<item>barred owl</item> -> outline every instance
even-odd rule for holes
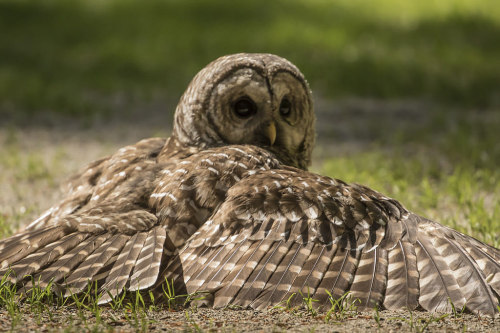
[[[173,279],[175,287],[190,293],[205,291],[211,306],[223,307],[231,304],[261,309],[288,299],[294,294],[307,294],[316,299],[315,306],[327,308],[330,296],[336,299],[349,291],[362,308],[411,309],[420,308],[431,311],[450,311],[452,305],[483,313],[496,313],[500,292],[500,251],[468,236],[412,213],[397,201],[368,188],[308,172],[314,140],[314,118],[311,94],[307,83],[298,69],[285,59],[270,54],[236,54],[217,59],[197,74],[181,98],[176,110],[173,134],[167,139],[152,138],[121,149],[110,157],[94,162],[70,181],[66,199],[46,212],[23,231],[0,242],[0,259],[3,274],[10,273],[9,280],[28,288],[33,280],[44,286],[52,281],[68,295],[82,291],[90,281],[96,281],[103,295],[99,302],[104,303],[124,290],[158,289],[165,279]],[[291,304],[302,301],[296,296]]]

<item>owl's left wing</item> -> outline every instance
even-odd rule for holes
[[[437,223],[429,221],[407,211],[398,202],[365,187],[354,185],[294,169],[259,171],[241,180],[228,191],[226,199],[203,226],[193,235],[179,254],[179,258],[168,265],[162,275],[175,281],[174,288],[185,288],[188,293],[208,291],[211,295],[212,306],[219,307],[234,305],[259,309],[275,305],[292,297],[291,305],[296,305],[308,296],[315,300],[313,305],[325,309],[331,308],[330,301],[339,298],[349,291],[353,299],[359,299],[360,308],[381,307],[391,309],[420,307],[432,311],[450,311],[450,301],[456,307],[466,306],[474,312],[496,313],[500,291],[500,251]]]

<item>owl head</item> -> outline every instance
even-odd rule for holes
[[[270,54],[254,54],[242,53],[221,57],[209,64],[196,75],[181,98],[175,113],[173,136],[184,145],[204,148],[233,144],[249,144],[258,146],[270,151],[285,164],[304,169],[310,164],[315,134],[314,127],[315,119],[311,91],[302,73],[286,59]]]

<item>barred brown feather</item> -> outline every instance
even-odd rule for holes
[[[65,227],[59,226],[48,228],[48,229],[37,231],[30,231],[18,234],[4,240],[0,244],[0,256],[1,268],[3,269],[16,262],[46,245],[54,241],[59,239],[67,234]]]
[[[130,279],[130,285],[129,290],[132,291],[145,289],[153,285],[158,278],[165,240],[166,240],[166,233],[164,227],[155,227],[148,232],[146,240],[135,264],[133,273]]]
[[[360,299],[359,309],[372,309],[375,307],[379,307],[383,299],[387,285],[387,273],[388,265],[387,250],[380,248],[376,248],[372,251],[362,253],[358,267],[352,284],[350,288],[351,296],[355,299]]]
[[[466,300],[462,294],[456,279],[445,260],[437,251],[429,240],[433,236],[425,235],[419,236],[415,245],[417,260],[417,265],[419,272],[419,286],[420,290],[419,303],[423,308],[429,311],[433,311],[444,312],[451,311],[451,302],[457,308],[461,308],[466,304]]]
[[[143,247],[147,237],[146,231],[137,233],[129,239],[121,251],[109,274],[101,288],[104,293],[100,299],[98,304],[104,304],[110,301],[114,297],[120,294],[129,280],[130,274]]]
[[[71,274],[72,269],[78,265],[94,252],[106,239],[110,237],[110,234],[95,235],[87,235],[85,236],[89,236],[72,249],[64,254],[48,267],[44,268],[34,276],[34,281],[41,287],[46,287],[51,282],[57,283],[64,279]]]
[[[90,234],[77,233],[73,233],[63,237],[56,241],[46,246],[18,261],[13,264],[10,268],[12,272],[8,278],[13,282],[17,282],[23,280],[26,275],[31,275],[40,272],[47,265],[52,263],[86,239]],[[4,274],[6,272],[0,272]]]
[[[65,282],[66,296],[79,293],[86,287],[88,283],[92,282],[99,270],[108,262],[110,258],[121,250],[130,237],[130,236],[119,234],[115,234],[104,243],[76,268],[77,269],[68,276]]]
[[[397,243],[396,247],[389,251],[388,256],[389,262],[388,266],[387,287],[383,304],[386,309],[399,309],[406,308],[409,310],[413,310],[417,308],[419,295],[419,273],[417,267],[417,259],[414,246],[408,240],[401,240]]]
[[[304,263],[311,253],[312,247],[315,245],[312,241],[307,244],[302,246],[298,246],[296,251],[289,250],[286,255],[279,264],[272,268],[269,273],[271,275],[265,287],[259,295],[251,302],[250,307],[257,309],[263,309],[273,304],[277,304],[282,301],[284,293],[285,293],[291,289],[297,277],[303,270]],[[297,245],[296,243],[291,246]],[[282,263],[288,263],[286,265]]]

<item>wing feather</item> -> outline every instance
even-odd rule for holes
[[[36,274],[46,266],[52,263],[86,239],[90,234],[76,232],[65,236],[58,240],[40,249],[36,252],[32,253],[11,266],[12,273],[8,278],[13,282],[17,282],[23,280],[28,275]]]
[[[250,247],[250,243],[246,242],[239,242],[234,250],[229,253],[224,257],[223,262],[218,269],[213,270],[212,274],[206,279],[204,285],[201,289],[208,290],[216,290],[221,284],[221,283],[233,269],[238,261],[248,249]]]
[[[466,301],[454,276],[451,270],[444,259],[429,240],[433,235],[427,235],[422,232],[418,236],[416,247],[417,266],[419,273],[419,283],[420,289],[419,304],[425,309],[432,312],[447,312],[451,311],[451,307],[450,300],[457,309],[463,307]]]
[[[34,279],[40,287],[46,287],[51,282],[58,282],[64,279],[71,274],[72,269],[78,265],[90,255],[107,239],[112,235],[107,233],[106,234],[96,235],[92,235],[79,243],[77,246],[66,253],[58,259],[52,264],[35,275]]]
[[[492,314],[497,312],[498,299],[494,296],[489,285],[478,266],[467,252],[461,247],[459,242],[453,240],[446,237],[436,237],[432,239],[435,247],[440,254],[444,259],[455,276],[461,292],[466,299],[466,305],[468,309],[475,312],[488,313]]]
[[[158,279],[162,257],[164,244],[167,236],[164,227],[159,226],[150,230],[147,236],[144,246],[141,250],[134,268],[134,271],[130,279],[131,283],[129,289],[131,291],[148,288],[154,284]]]
[[[388,268],[387,288],[385,293],[385,297],[383,305],[387,309],[393,310],[405,308],[412,310],[418,308],[419,286],[419,275],[417,267],[416,255],[414,246],[406,240],[400,240],[395,248],[389,251],[388,256],[389,261]]]
[[[376,306],[379,306],[384,296],[387,284],[387,271],[388,265],[387,250],[380,248],[376,248],[371,251],[362,253],[360,260],[359,266],[356,272],[352,285],[350,289],[352,297],[360,300],[359,309],[372,309]]]
[[[85,288],[90,281],[97,280],[95,277],[98,272],[109,260],[112,256],[120,251],[131,236],[120,234],[115,234],[107,240],[93,253],[84,261],[80,265],[74,272],[69,275],[65,282],[66,292],[66,296],[78,293],[85,289]]]
[[[129,239],[120,253],[109,274],[101,288],[103,294],[99,301],[99,304],[104,304],[111,301],[111,297],[115,297],[121,292],[128,282],[131,272],[142,249],[148,233],[146,232],[141,232],[136,234]]]
[[[250,303],[256,299],[256,298],[264,288],[272,273],[279,265],[283,257],[287,254],[294,253],[295,256],[300,248],[300,244],[292,242],[279,241],[274,243],[253,271],[233,301],[234,304],[246,308]]]
[[[0,242],[0,256],[1,268],[3,269],[27,256],[50,243],[51,243],[61,238],[67,234],[66,228],[59,226],[55,227],[51,227],[39,230],[28,231],[17,235],[15,235]]]
[[[291,288],[281,300],[288,300],[288,298],[295,294],[294,298],[297,298],[301,294],[307,294],[308,291],[314,295],[317,290],[319,285],[323,279],[332,260],[338,248],[336,244],[326,245],[316,244],[313,252],[296,279],[295,280]]]
[[[264,239],[260,241],[253,241],[248,249],[236,264],[235,267],[231,273],[227,275],[222,284],[223,287],[215,293],[215,298],[213,306],[217,308],[229,305],[236,295],[240,290],[262,257],[270,248],[274,242]]]
[[[495,291],[496,295],[500,295],[500,251],[476,240],[456,232],[455,235],[457,239],[457,243],[468,253],[475,262],[481,271],[482,274],[490,287]]]
[[[200,265],[200,269],[191,276],[185,276],[185,281],[187,282],[191,280],[191,285],[198,285],[200,289],[207,289],[207,283],[211,275],[220,270],[223,266],[221,268],[221,262],[224,262],[224,259],[234,251],[232,251],[236,244],[232,243],[225,246],[220,246],[217,250],[213,251],[213,254],[209,260],[202,265]]]
[[[291,263],[286,265],[278,265],[270,272],[271,276],[269,280],[268,285],[251,304],[251,307],[257,309],[263,309],[268,306],[280,303],[288,290],[290,290],[298,275],[303,271],[304,263],[309,257],[315,244],[312,241],[302,246],[298,246],[296,251],[294,252],[291,247],[283,259],[283,263]]]
[[[329,295],[324,291],[328,289],[333,299],[337,299],[343,296],[348,290],[353,281],[355,272],[358,266],[361,253],[361,251],[356,249],[347,250],[343,249],[339,249],[336,253],[330,265],[329,270],[330,276],[326,275],[313,297],[318,300],[317,304],[322,309],[326,309],[330,308]]]

